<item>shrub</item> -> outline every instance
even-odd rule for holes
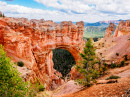
[[[103,75],[107,69],[107,64],[105,62],[102,67],[101,65],[100,75],[100,77],[102,73]]]
[[[121,61],[121,66],[124,66],[124,61]]]
[[[128,60],[127,56],[129,55],[124,55],[124,60],[128,61],[126,60]]]
[[[39,92],[40,91],[44,91],[45,89],[43,84],[40,84],[38,87]]]
[[[116,53],[117,56],[119,56],[119,53]]]
[[[107,67],[107,63],[102,64],[106,67]]]
[[[105,80],[113,79],[117,79],[121,77],[112,75],[110,76]]]
[[[21,61],[17,62],[17,65],[21,67],[25,66],[23,65],[25,64]]]
[[[102,47],[104,47],[104,43],[102,43]]]
[[[105,66],[102,66],[102,69],[103,75],[107,69]]]
[[[111,64],[110,68],[114,68],[117,67],[116,64]]]

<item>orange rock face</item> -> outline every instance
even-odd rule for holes
[[[126,35],[130,33],[130,20],[125,20],[127,21],[120,21],[120,22],[115,31],[113,37],[116,37]]]
[[[103,37],[111,37],[111,33],[115,30],[115,24],[111,23],[110,23],[109,27],[106,28],[105,36]]]
[[[115,29],[115,25],[113,23],[110,23],[110,24],[108,28],[106,28],[105,36],[104,37],[110,37],[112,32],[114,31],[113,37],[119,37],[119,36],[123,36],[124,35],[130,34],[130,20],[123,21],[123,20],[119,22],[118,26],[116,27],[116,29]],[[114,31],[115,30],[115,31]]]
[[[80,59],[79,52],[82,52],[84,44],[83,37],[84,22],[77,22],[75,26],[71,21],[67,22],[68,21],[64,21],[59,24],[55,23],[52,21],[45,21],[44,19],[38,20],[29,20],[25,18],[0,18],[0,44],[4,45],[6,51],[8,56],[12,56],[13,58],[16,62],[21,61],[23,61],[26,67],[34,72],[37,77],[43,82],[48,89],[52,87],[52,83],[61,84],[63,84],[62,83],[61,79],[54,74],[52,56],[53,55],[52,50],[58,48],[65,49],[69,51],[73,56],[74,57],[76,62]]]

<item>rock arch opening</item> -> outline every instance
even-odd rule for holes
[[[69,51],[64,49],[58,49],[60,48],[56,49],[51,50],[53,51],[53,55],[52,59],[54,64],[53,67],[54,69],[62,74],[62,78],[66,77],[67,75],[68,73],[69,75],[69,71],[70,72],[72,67],[76,64],[75,58],[73,56]]]

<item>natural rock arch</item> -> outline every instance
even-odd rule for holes
[[[75,59],[76,62],[81,59],[80,58],[79,53],[82,52],[83,46],[84,46],[84,42],[82,38],[83,36],[83,26],[81,26],[81,29],[78,25],[77,28],[75,26],[74,29],[75,30],[67,31],[68,29],[67,27],[66,30],[61,31],[58,33],[53,32],[55,33],[53,40],[50,35],[48,38],[47,36],[48,40],[44,43],[42,43],[43,45],[40,44],[38,49],[38,47],[33,48],[33,51],[37,64],[32,67],[35,68],[37,67],[40,71],[41,75],[44,75],[46,73],[49,77],[50,80],[51,78],[51,83],[54,78],[56,82],[57,81],[60,81],[56,83],[59,84],[61,84],[61,79],[60,79],[54,75],[53,66],[52,55],[52,51],[53,49],[57,49],[58,48],[67,50],[72,54]],[[67,23],[69,22],[65,22],[67,24],[64,27],[68,26]],[[34,69],[34,71],[38,71],[36,70]],[[63,22],[62,22],[63,24],[65,23]],[[50,37],[51,39],[49,39]],[[42,79],[41,77],[40,79]]]
[[[54,49],[59,48],[68,50],[73,56],[74,57],[76,62],[81,59],[80,58],[79,53],[82,52],[84,45],[83,37],[84,23],[82,22],[77,22],[75,26],[70,20],[69,22],[65,21],[60,23],[60,24],[55,23],[52,21],[43,21],[43,19],[41,20],[34,20],[34,19],[30,21],[27,19],[22,18],[18,19],[12,18],[3,18],[5,19],[0,19],[0,32],[1,30],[0,39],[1,37],[0,44],[4,45],[8,55],[13,57],[15,61],[19,61],[20,60],[24,62],[26,67],[27,67],[33,71],[33,73],[31,76],[33,77],[33,81],[36,76],[44,83],[46,83],[46,87],[50,88],[53,82],[53,81],[57,84],[61,84],[61,79],[57,77],[54,73],[53,68],[52,53],[52,49]],[[72,78],[73,80],[76,76],[74,78],[73,74],[74,74],[72,71]]]

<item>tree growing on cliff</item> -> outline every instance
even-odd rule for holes
[[[0,97],[22,97],[26,96],[26,94],[28,90],[28,88],[27,83],[23,82],[23,79],[19,77],[19,74],[16,68],[12,66],[14,65],[12,64],[10,58],[6,56],[6,52],[3,50],[3,46],[1,44],[0,46]]]
[[[83,79],[77,79],[77,81],[78,83],[83,85],[86,86],[86,85],[89,86],[91,85],[91,81],[96,82],[96,80],[95,80],[99,75],[98,71],[97,70],[95,64],[99,61],[96,60],[95,51],[95,50],[92,43],[91,39],[89,39],[87,43],[85,45],[84,52],[82,53],[80,53],[81,58],[82,56],[83,61],[81,61],[81,65],[76,65],[76,69],[83,75]]]
[[[10,58],[6,56],[6,51],[5,53],[4,48],[1,44],[0,47],[0,97],[34,97],[38,91],[43,91],[44,89],[43,83],[42,85],[39,81],[34,82],[36,83],[35,84],[31,84],[31,82],[29,86],[28,82],[23,82],[23,80],[20,76],[20,74],[14,64],[12,64]]]

